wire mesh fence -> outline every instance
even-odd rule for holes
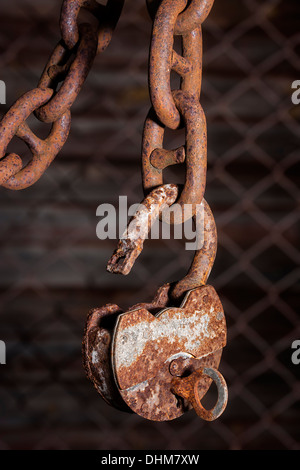
[[[150,105],[147,84],[147,65],[151,23],[144,0],[128,0],[111,44],[96,60],[92,71],[72,111],[72,126],[69,141],[40,181],[30,188],[19,192],[0,189],[0,338],[7,344],[7,364],[0,369],[0,449],[296,449],[300,448],[299,367],[291,362],[291,343],[299,337],[299,129],[300,106],[291,104],[292,82],[300,78],[300,3],[296,0],[216,0],[212,12],[203,26],[204,45],[203,86],[201,100],[208,122],[208,176],[206,197],[216,218],[219,241],[217,257],[209,281],[221,296],[228,324],[228,344],[224,351],[220,369],[229,384],[229,404],[221,419],[212,423],[203,423],[192,411],[176,421],[157,424],[115,410],[104,403],[86,379],[81,362],[81,343],[86,315],[90,309],[111,302],[125,308],[137,302],[150,300],[158,285],[178,279],[186,272],[192,257],[179,240],[148,240],[131,274],[124,278],[106,273],[105,265],[116,245],[114,240],[99,241],[96,236],[96,208],[105,201],[117,205],[119,195],[127,195],[131,204],[142,200],[140,151],[142,127]],[[6,83],[7,105],[1,105],[2,114],[23,93],[35,87],[48,57],[59,38],[58,18],[61,0],[14,0],[0,4],[0,79]],[[25,146],[15,139],[9,148],[28,158]],[[168,169],[169,183],[183,181],[179,169]],[[174,132],[167,135],[171,147],[180,145],[181,136]],[[32,120],[32,127],[42,136],[45,127]]]

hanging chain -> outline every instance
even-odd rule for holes
[[[210,12],[215,0],[164,0],[159,2],[155,0],[147,0],[148,11],[153,19],[153,25],[149,63],[149,87],[152,106],[148,114],[144,127],[142,151],[143,190],[147,194],[155,188],[163,185],[163,170],[171,165],[185,163],[185,181],[175,205],[170,207],[170,223],[176,224],[183,223],[192,217],[197,216],[201,204],[203,209],[202,216],[205,242],[201,248],[195,252],[194,260],[188,274],[174,286],[170,293],[172,300],[180,299],[185,292],[206,283],[215,259],[217,239],[214,217],[204,197],[207,167],[207,131],[205,114],[200,103],[200,97],[202,81],[202,57],[203,51],[201,26]],[[163,147],[166,127],[173,130],[185,127],[185,145],[173,150],[168,150]],[[181,77],[180,90],[171,90],[171,71],[175,72]],[[174,48],[175,35],[181,37],[181,54],[177,53]]]
[[[96,55],[104,51],[109,44],[123,7],[124,0],[109,0],[105,6],[99,4],[94,0],[64,0],[62,6],[60,24],[62,39],[53,51],[36,88],[24,94],[9,110],[0,123],[0,184],[6,188],[16,190],[24,189],[32,185],[40,178],[64,145],[69,135],[71,120],[70,110],[82,87],[93,64]],[[7,147],[15,135],[24,141],[32,153],[32,160],[23,168],[22,158],[14,153],[6,154]],[[52,123],[52,128],[48,137],[44,140],[39,139],[28,127],[26,120],[33,112],[40,121],[47,123]],[[78,18],[81,8],[88,10],[99,21],[96,29],[89,24],[78,24]]]
[[[197,206],[201,204],[204,194],[206,182],[207,156],[207,136],[205,115],[200,103],[200,98],[202,74],[202,34],[201,25],[211,10],[214,0],[193,0],[188,4],[188,0],[162,0],[157,9],[157,0],[147,0],[148,9],[153,19],[153,26],[149,64],[149,84],[152,107],[148,114],[144,128],[142,152],[143,186],[146,194],[152,189],[163,184],[163,170],[168,166],[185,162],[186,170],[185,184],[173,210],[171,222],[176,223],[181,223],[196,214]],[[185,145],[175,150],[167,150],[163,148],[165,128],[177,129],[183,125],[185,127],[186,141]],[[172,70],[181,76],[181,85],[180,90],[171,91],[171,74]],[[174,50],[174,35],[181,36],[182,46],[182,56]],[[186,208],[192,209],[187,212]]]

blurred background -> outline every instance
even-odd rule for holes
[[[209,280],[222,298],[228,325],[228,345],[224,351],[220,369],[229,384],[229,404],[222,417],[214,423],[201,422],[193,411],[174,421],[159,424],[117,411],[105,404],[86,378],[81,361],[81,343],[86,316],[91,308],[114,302],[125,308],[137,302],[150,300],[159,285],[183,277],[191,261],[192,253],[185,251],[183,243],[177,240],[148,241],[129,277],[116,276],[106,272],[106,263],[117,244],[114,240],[99,241],[96,236],[96,209],[100,203],[118,204],[118,195],[127,195],[131,204],[141,201],[143,196],[140,173],[141,136],[144,120],[150,106],[147,84],[147,65],[151,23],[144,0],[126,0],[124,10],[109,48],[98,57],[79,97],[72,109],[72,128],[68,142],[41,180],[29,189],[15,193],[0,187],[0,338],[7,344],[7,365],[0,366],[0,449],[173,449],[300,449],[300,367],[291,362],[291,343],[299,338],[299,163],[300,107],[291,103],[291,82],[300,79],[300,4],[298,0],[217,0],[203,28],[204,44],[203,90],[201,100],[208,122],[208,173],[206,197],[216,218],[219,240],[217,258]],[[1,116],[20,95],[36,86],[47,59],[60,37],[58,22],[61,0],[14,0],[0,3],[0,77],[7,85],[7,104],[0,107]],[[183,167],[172,168],[167,171],[167,182],[183,181]],[[15,139],[9,148],[27,158],[29,154],[22,142]],[[30,118],[30,125],[41,135],[46,135],[50,128]],[[180,146],[182,135],[170,132],[167,137],[169,146]]]

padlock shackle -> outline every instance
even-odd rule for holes
[[[217,248],[217,231],[215,221],[211,210],[204,198],[201,204],[203,211],[200,211],[203,218],[204,216],[204,222],[196,226],[196,230],[204,230],[202,247],[195,251],[195,254],[191,265],[188,272],[184,278],[177,282],[175,284],[171,289],[169,294],[172,300],[176,301],[180,300],[187,291],[206,284],[208,278],[215,260]],[[197,220],[194,216],[194,219],[197,224]],[[200,239],[202,234],[198,234]]]
[[[126,275],[130,272],[137,258],[142,251],[144,242],[153,224],[159,218],[160,212],[174,203],[178,196],[178,186],[174,184],[166,184],[155,189],[148,194],[140,204],[134,215],[130,221],[118,244],[117,248],[108,262],[107,269],[109,272]]]

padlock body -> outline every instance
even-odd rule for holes
[[[112,304],[108,304],[104,306],[93,310],[89,313],[86,324],[82,347],[84,367],[87,375],[100,395],[106,403],[118,409],[128,412],[133,412],[123,400],[118,387],[115,381],[112,364],[112,342],[114,330],[119,316],[123,311],[118,305]],[[159,311],[167,305],[169,299],[168,294],[170,287],[168,283],[159,288],[152,302],[148,303],[141,303],[134,306],[129,309],[131,311],[140,308],[148,309],[151,312]]]
[[[142,307],[127,312],[119,316],[114,330],[112,348],[112,366],[116,384],[123,399],[134,412],[148,419],[160,421],[175,419],[191,408],[187,403],[174,395],[171,390],[172,375],[170,371],[170,365],[176,357],[186,357],[186,367],[181,374],[190,374],[198,367],[209,367],[218,368],[221,356],[222,350],[226,343],[226,324],[222,304],[214,288],[210,286],[203,286],[192,290],[187,293],[180,307],[167,307],[155,315],[151,314],[148,310]],[[205,395],[211,383],[209,377],[203,377],[201,384],[201,396]]]

